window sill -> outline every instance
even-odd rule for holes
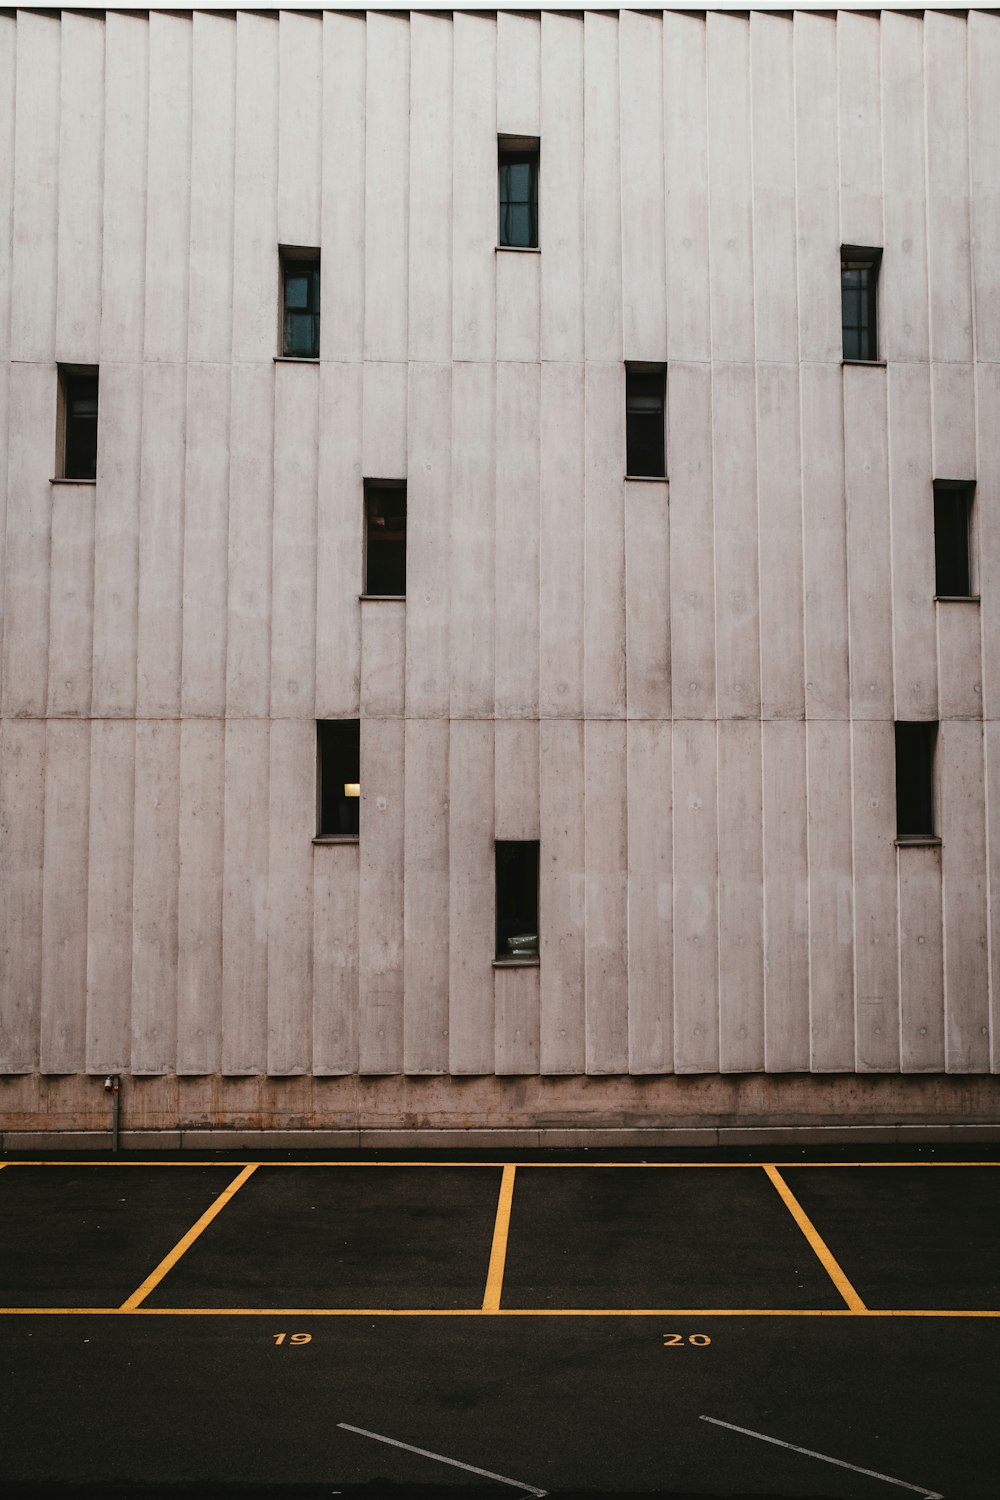
[[[934,597],[934,602],[959,603],[973,603],[978,605],[980,602],[980,596],[964,595],[958,596],[936,595]]]
[[[942,847],[942,841],[940,837],[928,835],[912,835],[910,836],[899,836],[894,841],[897,848],[914,847]]]
[[[50,478],[49,483],[53,485],[92,486],[96,485],[96,479],[60,477],[56,477]]]
[[[537,957],[497,957],[492,962],[493,969],[520,968],[524,967],[535,968],[540,966],[540,961]]]
[[[630,474],[626,473],[624,477],[626,482],[647,483],[654,483],[669,484],[669,479],[667,475],[653,476]]]
[[[320,357],[292,356],[286,356],[282,355],[273,357],[275,363],[289,363],[302,364],[316,366],[320,365]]]
[[[841,359],[841,367],[856,367],[854,366],[877,368],[886,368],[888,363],[884,360],[872,360],[850,359]]]
[[[384,602],[405,603],[406,598],[406,594],[396,595],[381,595],[364,593],[358,596],[361,601],[366,602]]]
[[[506,252],[511,252],[519,254],[540,254],[540,246],[527,246],[499,245],[495,247],[497,253]]]
[[[359,835],[319,835],[312,839],[313,845],[358,845],[360,841]]]

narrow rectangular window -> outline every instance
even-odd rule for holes
[[[972,595],[970,554],[971,512],[975,486],[974,482],[934,480],[935,594],[940,597],[967,598]]]
[[[897,829],[897,839],[935,838],[933,783],[934,757],[938,726],[936,722],[896,722],[895,727]]]
[[[61,420],[60,443],[61,454],[56,473],[65,479],[96,480],[98,430],[99,376],[97,368],[59,367]]]
[[[317,837],[357,837],[359,832],[360,780],[360,720],[317,720]]]
[[[499,212],[498,245],[509,248],[539,248],[538,208],[539,142],[536,138],[499,137],[498,143]]]
[[[666,478],[665,455],[665,366],[636,366],[626,365],[626,474],[630,477]]]
[[[497,841],[496,845],[496,954],[498,958],[533,960],[538,958],[538,893],[539,841]]]
[[[282,325],[281,356],[308,359],[318,359],[320,352],[320,252],[318,248],[281,247],[282,297]]]
[[[406,481],[364,480],[365,527],[365,550],[364,593],[369,596],[404,597],[406,592]]]
[[[844,361],[874,362],[878,359],[877,302],[877,284],[882,252],[881,248],[848,246],[841,246],[841,269],[843,356]]]

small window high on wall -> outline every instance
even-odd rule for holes
[[[319,360],[320,351],[320,252],[318,248],[281,247],[282,309],[281,352],[283,357]]]
[[[359,832],[360,782],[360,720],[317,720],[317,838],[356,838]]]
[[[406,481],[364,480],[365,527],[364,595],[380,597],[404,597],[406,592]]]
[[[849,246],[841,246],[842,327],[843,331],[843,358],[845,362],[874,362],[878,360],[877,286],[882,253],[881,248]]]
[[[536,962],[538,958],[538,893],[539,841],[498,841],[495,846],[496,858],[496,958],[527,963]]]
[[[59,366],[59,447],[56,471],[57,477],[80,481],[94,481],[96,477],[98,430],[99,376],[97,367]]]
[[[930,842],[936,839],[934,823],[934,763],[938,726],[937,722],[904,722],[895,723],[897,840],[901,842]]]
[[[539,162],[539,142],[537,138],[523,138],[500,136],[498,140],[498,184],[499,206],[498,245],[502,248],[536,249],[539,245],[538,200]]]
[[[665,393],[666,365],[626,364],[626,476],[634,478],[665,478]]]
[[[970,537],[972,509],[975,486],[974,482],[934,480],[935,593],[938,598],[972,598]]]

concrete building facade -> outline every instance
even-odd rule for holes
[[[203,1142],[207,1131],[318,1131],[322,1141],[579,1140],[764,1139],[777,1126],[997,1129],[1000,1038],[1000,652],[1000,15],[964,13],[36,13],[0,13],[0,520],[3,626],[0,785],[0,1124],[6,1145],[107,1128],[106,1075],[119,1075],[127,1140]],[[360,721],[360,838],[317,838],[317,721]],[[406,598],[364,597],[364,479],[406,482]],[[496,841],[538,841],[538,955],[497,961]],[[666,369],[666,478],[626,478],[626,372]],[[498,141],[538,142],[538,249],[498,248]],[[319,358],[281,358],[281,246],[320,254]],[[966,598],[936,584],[935,481],[973,486]],[[934,826],[900,839],[896,724],[928,724]],[[844,361],[842,273],[856,246],[875,251],[877,358]],[[96,482],[59,478],[75,375],[99,372]]]

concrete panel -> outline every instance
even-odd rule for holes
[[[226,723],[222,943],[221,1038],[220,1073],[227,1075],[256,1074],[265,1071],[267,1044],[268,932],[268,866],[269,828],[260,811],[269,805],[269,726],[267,721],[230,719]]]
[[[944,1069],[942,888],[941,849],[934,847],[899,847],[898,851],[901,1070],[905,1073],[941,1073]]]
[[[622,308],[623,345],[626,361],[663,361],[666,357],[666,296],[663,53],[662,19],[659,15],[622,10],[619,15]]]
[[[9,250],[11,261],[10,353],[14,360],[52,360],[55,353],[56,318],[61,27],[59,16],[27,11],[18,16],[15,93],[15,123],[13,169],[13,233]]]
[[[973,304],[976,310],[976,350],[979,360],[1000,361],[1000,285],[995,274],[996,258],[1000,251],[1000,140],[996,128],[995,100],[1000,79],[1000,18],[992,14],[970,10],[967,18],[969,73],[969,133],[973,267]]]
[[[134,797],[135,801],[132,905],[131,1072],[140,1075],[172,1072],[176,1065],[178,1035],[177,1022],[180,741],[180,724],[174,720],[136,724]]]
[[[882,351],[888,360],[927,360],[929,356],[929,331],[925,141],[923,132],[914,128],[914,122],[924,118],[926,105],[924,90],[924,19],[916,15],[900,15],[886,10],[880,18],[883,107],[882,114],[884,182],[885,251],[888,274],[882,278],[879,290],[883,329]]]
[[[8,14],[0,18],[0,157],[9,162],[14,159],[15,139],[17,46],[17,22],[15,14]],[[9,257],[4,257],[0,264],[0,356],[7,357],[10,345],[11,287],[12,266]],[[11,245],[14,187],[13,174],[7,171],[0,180],[0,243]]]
[[[671,365],[668,410],[668,432],[671,476],[669,514],[671,680],[673,713],[677,719],[714,719],[716,712],[716,592],[712,473],[706,458],[712,439],[712,374],[703,365]]]
[[[840,191],[841,232],[840,243],[865,246],[885,245],[882,188],[879,17],[840,11],[837,16],[837,51],[839,94]],[[884,267],[891,275],[891,260]]]
[[[718,785],[716,724],[675,720],[673,750],[673,791],[674,1063],[676,1073],[717,1072],[720,1066],[719,987],[719,918]]]
[[[447,361],[451,351],[452,212],[453,96],[452,20],[449,16],[426,15],[410,13],[410,73],[408,339],[410,360]]]
[[[7,491],[2,672],[2,704],[4,713],[44,715],[47,698],[50,540],[53,487],[48,482],[54,465],[57,376],[52,365],[15,362],[10,365],[7,459]]]
[[[540,727],[538,720],[498,720],[495,724],[495,838],[502,840],[540,840],[540,783],[539,779]]]
[[[361,702],[364,713],[373,718],[402,717],[404,709],[406,620],[406,603],[401,600],[365,600],[361,607]]]
[[[276,366],[274,429],[274,502],[271,559],[271,715],[314,719],[317,562],[316,549],[316,521],[318,464],[319,368],[289,361]]]
[[[278,15],[278,188],[277,217],[278,243],[299,246],[320,246],[321,240],[322,129],[323,125],[322,70],[323,59],[322,16],[280,11]]]
[[[891,513],[893,642],[895,717],[902,720],[937,718],[937,647],[934,624],[935,554],[931,443],[930,383],[927,366],[901,362],[890,366],[888,374],[888,425]]]
[[[365,66],[366,23],[365,16],[323,12],[323,136],[337,147],[323,152],[321,259],[322,348],[325,358],[355,360],[362,358],[364,343],[365,294]]]
[[[893,714],[891,589],[887,586],[891,567],[886,386],[884,374],[877,370],[844,366],[844,425],[849,595],[851,698],[853,716],[866,719],[891,719]]]
[[[583,714],[584,614],[584,520],[579,500],[584,488],[584,366],[542,363],[540,390],[539,707],[542,715],[573,718]]]
[[[406,16],[370,12],[367,18],[366,83],[365,268],[365,357],[370,359],[403,360],[407,352],[408,252],[404,227],[408,220],[409,152],[409,28]]]
[[[542,721],[540,728],[540,850],[539,873],[540,1029],[540,1071],[544,1074],[577,1074],[585,1072],[585,924],[586,920],[584,726],[580,720]]]
[[[413,716],[447,717],[449,706],[450,643],[450,598],[451,444],[452,386],[450,365],[415,364],[410,365],[407,473],[407,598],[405,610],[406,640],[406,710]]]
[[[807,740],[805,725],[799,723],[765,722],[762,728],[763,786],[764,1012],[764,1060],[767,1071],[808,1071],[810,1064],[810,1025],[808,811]],[[722,825],[720,820],[720,862],[722,866]]]
[[[811,718],[847,718],[849,702],[847,541],[844,489],[844,452],[841,377],[838,368],[802,365],[800,374],[802,467],[806,693],[806,715]]]
[[[715,570],[717,709],[720,718],[759,717],[761,709],[760,625],[757,492],[753,480],[757,464],[755,375],[752,367],[739,365],[715,365],[712,390],[712,458],[715,511]]]
[[[83,1073],[87,1017],[87,828],[90,799],[90,724],[49,720],[45,737],[45,841],[42,874],[42,988],[40,992],[40,1035],[39,1068],[45,1073]]]
[[[3,879],[0,883],[0,991],[4,998],[0,1028],[0,1070],[5,1074],[31,1073],[39,1066],[43,979],[43,888],[45,804],[47,799],[46,726],[40,721],[6,719],[0,726],[0,833],[3,851]],[[71,972],[74,958],[72,943],[64,955],[57,950],[58,936],[53,932],[48,967],[50,974],[64,956]],[[57,886],[50,899],[71,897],[69,887],[60,883],[59,872],[53,871],[48,879]],[[72,777],[72,748],[70,752],[63,774]],[[72,807],[66,804],[67,818],[72,818]]]
[[[246,12],[237,15],[234,189],[233,218],[233,357],[235,361],[269,360],[279,351],[279,272],[277,246],[278,19]]]
[[[191,174],[188,358],[195,360],[227,362],[233,347],[233,304],[236,71],[237,19],[198,12],[193,15],[192,68]]]
[[[809,912],[810,1069],[816,1073],[853,1071],[854,1065],[854,892],[851,796],[851,726],[844,720],[815,720],[807,725],[807,785]]]
[[[323,362],[320,373],[320,406],[317,513],[316,518],[316,717],[354,716],[359,713],[361,657],[361,617],[359,599],[363,584],[362,365]]]
[[[407,478],[407,400],[408,366],[399,362],[369,362],[363,365],[362,410],[362,471],[365,478],[402,479]]]
[[[95,715],[126,715],[136,713],[136,691],[139,563],[139,518],[141,475],[143,382],[140,370],[133,365],[103,364],[100,373],[100,450],[98,456],[98,481],[94,494],[94,533],[92,710]]]
[[[541,285],[541,354],[543,359],[578,360],[584,356],[584,257],[587,246],[584,207],[584,19],[543,12],[541,18],[541,112],[540,217],[543,251],[540,261]],[[608,198],[602,195],[597,216],[609,225],[614,223]],[[616,358],[614,348],[590,352],[590,357]]]
[[[1000,626],[1000,519],[994,506],[982,503],[983,497],[1000,492],[1000,424],[995,417],[1000,410],[1000,364],[980,364],[977,368],[978,459],[977,468],[979,501],[973,507],[972,545],[973,561],[973,586],[981,595],[981,619],[984,643],[997,640]],[[1000,718],[1000,652],[985,649],[982,656],[984,713],[990,719]]]
[[[800,396],[798,372],[793,366],[760,364],[757,368],[757,445],[760,566],[766,584],[760,591],[760,659],[762,716],[769,719],[802,719],[805,713],[805,655],[803,573],[803,494],[800,443]],[[777,586],[767,587],[768,579],[774,579]]]
[[[586,715],[593,717],[623,716],[625,711],[625,485],[623,475],[624,435],[624,373],[620,365],[588,364],[585,369],[584,476],[584,595],[583,604],[584,702]]]
[[[584,184],[583,253],[585,340],[586,358],[594,360],[618,360],[622,358],[621,201],[618,23],[615,16],[591,12],[583,16],[583,51],[584,101],[583,112],[583,180]],[[546,134],[556,127],[548,125],[548,85],[545,81]],[[543,268],[546,292],[552,271],[547,261]]]
[[[852,727],[853,845],[855,876],[855,1068],[858,1072],[899,1070],[900,1063],[898,920],[896,853],[894,843],[896,815],[894,730],[891,722],[856,721]]]
[[[718,726],[718,951],[719,1067],[722,1072],[763,1071],[765,1054],[764,857],[761,801],[762,771],[761,724],[721,720]],[[775,990],[787,997],[789,974],[769,973],[768,999],[774,1002]],[[768,830],[769,850],[773,833],[781,834],[764,775],[764,814],[771,814]],[[768,897],[787,912],[788,892],[770,887]],[[777,733],[769,739],[769,751],[787,726],[770,724],[766,728]],[[780,1054],[769,1066],[781,1066]],[[786,1014],[794,1008],[785,999]]]
[[[453,181],[457,190],[454,194],[453,247],[452,357],[457,360],[488,360],[493,356],[495,336],[495,248],[498,234],[496,76],[497,20],[494,16],[457,13],[453,20],[454,90],[455,118],[462,121],[462,129],[454,132]]]
[[[192,66],[192,17],[152,11],[149,15],[149,115],[148,138],[144,355],[151,360],[183,360],[187,353],[189,247],[190,243]]]
[[[407,1074],[445,1074],[449,1069],[449,725],[442,720],[424,721],[410,718],[405,728],[404,942],[403,1012],[404,1070]]]
[[[628,988],[629,1074],[669,1073],[673,1066],[673,940],[671,727],[665,723],[630,721],[627,726],[628,928]]]
[[[496,253],[496,356],[499,361],[535,361],[539,360],[540,340],[541,258],[539,253],[499,247]]]
[[[69,362],[98,364],[100,348],[103,184],[105,24],[102,16],[85,16],[66,12],[62,19],[62,44],[72,65],[60,70],[60,129],[58,167],[59,198],[57,240],[56,357]]]
[[[752,198],[753,234],[753,302],[757,359],[764,361],[794,361],[798,355],[798,323],[796,253],[795,112],[795,75],[793,59],[793,18],[753,12],[749,18],[751,100]]]
[[[272,550],[274,383],[273,365],[234,365],[232,372],[230,465],[229,478],[226,697],[228,715],[243,717],[268,713],[270,698],[270,624],[272,573]]]
[[[96,719],[92,725],[90,772],[89,849],[88,864],[86,1069],[87,1073],[126,1072],[131,1063],[130,1049],[133,937],[133,879],[136,724],[129,722]]]
[[[982,728],[976,723],[941,723],[937,748],[944,899],[945,1066],[948,1072],[972,1073],[990,1071],[987,911],[987,871],[985,829],[985,775]]]
[[[495,998],[495,1070],[498,1076],[523,1076],[537,1073],[539,1061],[540,969],[536,966],[506,967],[494,968]]]
[[[180,711],[182,634],[181,619],[183,585],[184,465],[164,463],[164,454],[182,453],[185,444],[187,370],[181,365],[150,361],[143,368],[143,416],[139,519],[137,669],[137,710],[140,717],[170,716]]]
[[[317,1076],[355,1074],[358,1060],[357,1031],[359,985],[358,958],[359,844],[326,844],[313,847],[314,924],[313,929],[313,1071]]]
[[[311,840],[315,829],[316,733],[312,720],[297,719],[272,722],[270,739],[267,974],[267,1074],[283,1076],[311,1072],[313,992],[312,956],[313,936],[313,854]]]
[[[149,101],[148,80],[149,27],[145,16],[110,13],[105,16],[105,69],[102,299],[101,303],[101,362],[141,359],[143,350],[144,332],[147,167]],[[101,398],[102,444],[105,438],[105,390],[102,383]]]
[[[933,446],[934,478],[970,479],[976,477],[976,432],[975,379],[972,363],[952,364],[937,362],[931,368],[933,417]]]
[[[751,360],[754,356],[754,275],[753,220],[751,202],[751,139],[749,19],[742,16],[726,16],[711,12],[706,16],[709,178],[709,221],[712,352],[714,360]]]
[[[584,726],[586,919],[585,972],[586,1016],[586,1070],[588,1074],[623,1073],[628,1072],[628,1030],[627,751],[625,722],[589,722]]]
[[[923,19],[925,45],[927,202],[931,351],[936,361],[969,361],[973,358],[972,271],[970,258],[968,36],[964,18],[928,11]]]
[[[221,720],[186,720],[180,726],[179,846],[177,992],[177,1073],[208,1075],[219,1070],[221,1021],[224,848],[224,808],[225,726]]]
[[[363,1074],[389,1074],[403,1071],[403,1012],[404,724],[398,720],[361,719],[361,814],[359,922],[359,1071]]]
[[[670,718],[671,709],[670,630],[669,490],[666,484],[631,481],[626,485],[625,524],[626,680],[628,713],[630,718]]]
[[[495,712],[498,717],[535,717],[539,710],[539,563],[540,367],[536,364],[497,364],[496,375],[496,430],[502,437],[496,448],[495,504],[495,623],[494,628]]]
[[[495,697],[494,662],[495,472],[495,372],[488,364],[455,364],[452,381],[452,492],[450,582],[452,635],[451,672],[451,715],[492,714]]]
[[[95,489],[91,486],[51,486],[51,530],[49,560],[49,600],[47,708],[50,715],[88,715],[91,705],[92,657],[94,610]]]
[[[493,723],[453,720],[450,728],[449,869],[449,1074],[490,1074],[494,1069],[494,984],[491,963],[495,953],[494,750]]]
[[[185,506],[183,551],[182,666],[181,701],[183,713],[221,715],[225,712],[226,694],[228,551],[230,481],[230,369],[225,365],[191,364],[188,375],[185,465],[185,493],[192,501]]]
[[[839,361],[843,355],[839,271],[840,218],[837,185],[839,178],[837,115],[837,21],[833,15],[820,15],[797,11],[793,21],[796,113],[797,257],[800,358],[805,361]]]
[[[665,111],[666,255],[668,358],[672,361],[710,359],[711,333],[709,285],[709,237],[706,24],[704,16],[675,13],[663,13],[663,68]]]
[[[977,603],[943,603],[936,604],[937,624],[937,654],[939,674],[939,710],[936,716],[941,720],[960,719],[981,719],[983,715],[981,658],[981,630],[980,611]]]
[[[497,18],[497,130],[503,134],[519,136],[538,136],[540,132],[540,17],[499,11]]]
[[[1000,903],[994,897],[1000,885],[1000,782],[1000,727],[995,720],[983,725],[984,740],[987,820],[986,825],[987,855],[987,911],[990,993],[989,997],[990,1065],[992,1073],[1000,1072],[1000,981],[997,970],[1000,953]]]

